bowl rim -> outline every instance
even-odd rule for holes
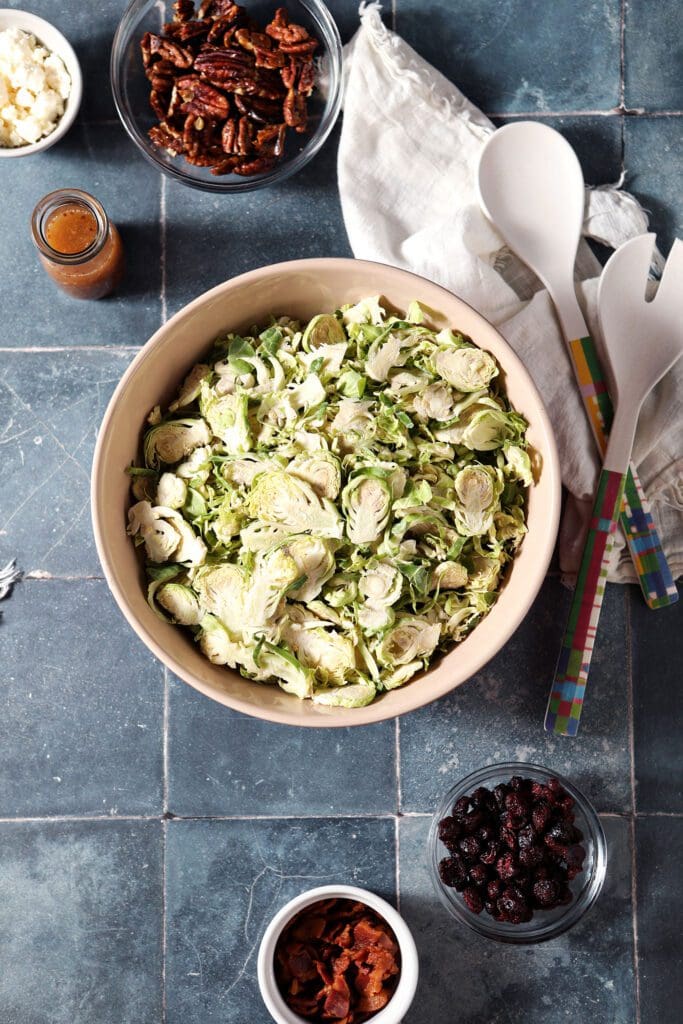
[[[456,921],[485,938],[512,945],[534,945],[557,938],[580,921],[596,902],[603,888],[607,867],[608,853],[605,833],[598,813],[582,791],[561,773],[536,763],[511,761],[491,763],[469,773],[458,781],[443,794],[431,819],[426,851],[429,871],[435,891],[440,903]],[[525,931],[514,932],[515,926],[497,922],[486,914],[476,915],[465,906],[459,894],[445,886],[438,873],[438,862],[446,853],[438,834],[439,821],[448,813],[456,798],[471,792],[479,786],[485,785],[498,775],[525,775],[545,780],[556,778],[574,800],[590,833],[583,840],[590,839],[594,848],[592,872],[584,879],[580,890],[560,915],[550,922],[541,922]]]
[[[0,31],[6,28],[15,27],[35,35],[38,41],[60,57],[63,61],[71,79],[71,92],[65,103],[65,110],[53,131],[34,143],[15,147],[0,147],[0,158],[15,158],[29,156],[46,150],[63,138],[72,126],[79,112],[83,91],[83,79],[79,60],[70,42],[54,24],[31,12],[16,8],[0,8]],[[42,34],[46,29],[59,41],[59,48],[44,41]],[[8,24],[1,23],[6,19]]]
[[[257,973],[259,988],[266,1007],[277,1024],[306,1024],[304,1019],[287,1007],[278,987],[273,965],[275,948],[282,932],[293,916],[304,908],[322,900],[333,898],[348,899],[365,904],[383,917],[394,933],[401,953],[401,969],[397,986],[391,999],[381,1011],[371,1018],[368,1024],[399,1024],[408,1010],[414,998],[419,976],[419,959],[414,938],[406,922],[399,912],[383,898],[365,888],[343,884],[330,884],[305,891],[287,902],[273,917],[266,928],[260,944],[257,962]]]
[[[330,62],[330,79],[335,85],[332,101],[317,131],[310,136],[301,151],[289,161],[277,165],[267,174],[257,179],[244,178],[236,181],[196,179],[183,170],[183,165],[174,166],[157,157],[155,149],[147,147],[143,142],[134,117],[127,111],[119,81],[122,62],[121,58],[128,25],[134,14],[151,0],[130,0],[120,19],[112,42],[109,68],[111,92],[119,119],[126,133],[142,157],[164,175],[189,187],[206,192],[229,195],[255,191],[260,188],[285,181],[312,160],[324,145],[338,120],[343,97],[342,46],[340,34],[334,18],[323,0],[299,0],[305,7],[314,9],[322,21],[332,43],[325,46],[327,56]]]
[[[125,618],[150,651],[177,676],[206,696],[239,712],[267,721],[310,728],[335,728],[366,725],[400,716],[425,705],[449,693],[460,683],[476,674],[504,646],[521,623],[539,592],[553,554],[559,523],[561,499],[561,479],[559,459],[552,426],[539,392],[521,360],[497,329],[470,305],[443,287],[409,271],[372,261],[330,257],[286,261],[254,269],[214,286],[184,306],[151,336],[126,369],[112,395],[100,425],[92,463],[90,496],[92,525],[98,555],[109,589]],[[535,398],[538,410],[537,421],[547,441],[547,455],[543,468],[551,482],[551,500],[546,513],[547,528],[534,564],[534,571],[525,595],[499,632],[500,641],[494,651],[486,649],[471,658],[471,667],[466,675],[453,682],[451,677],[431,691],[415,686],[413,699],[405,709],[388,715],[380,699],[346,714],[293,722],[290,714],[216,690],[196,677],[179,661],[165,650],[148,629],[134,614],[110,564],[100,510],[100,491],[104,477],[104,452],[109,425],[116,413],[117,405],[131,378],[141,371],[154,348],[163,341],[170,327],[192,318],[199,308],[235,288],[247,286],[271,275],[319,270],[321,264],[333,269],[350,263],[365,268],[370,279],[377,266],[410,280],[418,294],[421,281],[444,295],[444,301],[456,301],[469,309],[474,317],[496,333],[507,351],[504,369],[508,372],[513,368],[520,375]]]

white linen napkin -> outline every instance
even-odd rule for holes
[[[338,176],[344,220],[354,256],[406,268],[437,282],[469,302],[498,327],[528,368],[546,404],[555,429],[564,483],[571,495],[560,538],[560,565],[569,581],[581,555],[581,525],[589,513],[600,464],[552,304],[537,278],[508,249],[479,208],[474,181],[480,152],[495,126],[460,91],[382,23],[379,3],[360,4],[361,26],[346,50],[344,112],[338,158]],[[633,458],[653,510],[674,579],[683,573],[683,359],[648,398],[640,418]],[[584,234],[612,248],[647,229],[648,217],[633,197],[613,186],[587,189]],[[580,299],[592,334],[600,345],[594,305],[600,266],[586,242],[581,243],[577,261]],[[617,536],[609,579],[621,582],[638,581],[621,533]],[[654,273],[661,267],[661,257],[656,253]]]

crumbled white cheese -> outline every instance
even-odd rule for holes
[[[40,45],[33,35],[16,28],[8,28],[0,31],[0,147],[16,147],[34,143],[54,130],[59,119],[64,114],[64,101],[68,98],[71,88],[70,76],[61,58]]]

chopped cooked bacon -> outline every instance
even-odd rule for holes
[[[366,905],[346,900],[331,899],[320,902],[304,910],[292,920],[279,939],[275,959],[276,974],[280,989],[289,1007],[302,1018],[320,1024],[364,1024],[386,1005],[394,993],[400,969],[399,948],[393,933],[385,921]]]

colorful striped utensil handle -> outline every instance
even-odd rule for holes
[[[620,516],[620,521],[645,601],[652,610],[678,602],[678,592],[667,562],[642,486],[637,476],[635,468],[631,465],[627,479]],[[604,458],[613,418],[613,408],[593,339],[589,335],[568,342],[581,394],[595,439],[601,454]]]
[[[619,472],[603,469],[600,476],[591,519],[568,621],[546,711],[545,730],[563,735],[575,736],[578,730],[595,638],[606,585],[607,565],[621,505],[626,476]]]

